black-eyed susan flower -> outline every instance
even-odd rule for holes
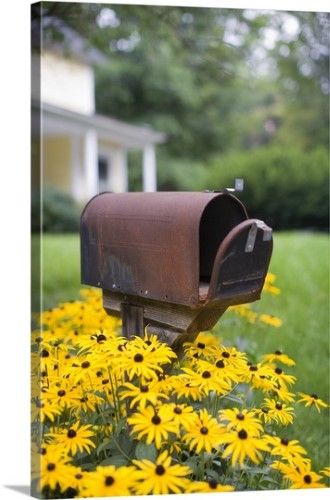
[[[281,319],[273,315],[267,314],[262,314],[259,316],[259,320],[264,323],[266,324],[274,327],[277,328],[281,327],[283,322],[282,321]]]
[[[204,369],[202,366],[197,373],[189,368],[183,368],[183,373],[187,375],[188,384],[192,387],[199,387],[202,392],[206,395],[211,391],[213,391],[220,395],[230,392],[231,388],[231,384],[227,382],[224,378],[219,377],[218,373],[213,370]]]
[[[222,444],[226,445],[222,455],[225,458],[231,455],[231,461],[233,465],[239,463],[242,468],[243,463],[246,458],[251,459],[253,463],[258,463],[261,461],[262,457],[261,451],[269,451],[269,446],[265,439],[263,438],[256,437],[256,435],[243,429],[239,430],[232,430],[231,432],[227,432],[222,435],[220,440]]]
[[[198,401],[202,400],[205,395],[205,389],[197,385],[190,384],[191,381],[189,376],[183,373],[172,377],[170,382],[172,390],[176,395],[177,399],[183,398],[189,400]]]
[[[215,479],[211,479],[207,481],[193,481],[189,483],[185,491],[187,493],[207,493],[226,492],[233,491],[236,489],[230,485],[225,485],[218,483]]]
[[[274,284],[276,280],[276,275],[272,273],[267,273],[263,289],[263,291],[270,293],[273,295],[278,295],[281,293],[280,289],[276,286]]]
[[[84,496],[99,497],[126,496],[130,496],[132,493],[132,489],[135,484],[137,477],[135,468],[131,466],[122,466],[117,468],[112,465],[107,466],[98,466],[95,471],[88,473],[83,481]]]
[[[146,347],[137,343],[127,342],[124,349],[119,354],[116,360],[115,373],[125,373],[130,381],[135,377],[146,379],[157,379],[157,374],[162,372],[163,370],[159,363],[156,355],[150,350],[144,348]],[[170,362],[171,358],[168,357],[166,362]]]
[[[288,389],[288,386],[292,385],[295,383],[296,379],[297,378],[292,375],[287,374],[279,367],[278,367],[273,368],[273,369],[271,377],[274,382],[279,386],[283,387],[284,389]]]
[[[148,444],[155,443],[156,448],[161,448],[163,442],[167,440],[169,433],[173,433],[176,435],[178,431],[178,425],[174,422],[172,412],[166,406],[162,406],[156,410],[151,406],[147,406],[146,408],[142,408],[127,419],[132,428],[133,433],[137,435],[137,439],[146,438],[146,443]]]
[[[70,407],[77,416],[82,412],[87,412],[89,411],[94,412],[97,406],[101,405],[103,403],[103,399],[92,391],[87,391],[80,390],[78,393],[78,399],[72,400],[70,406]]]
[[[252,410],[259,419],[265,423],[269,423],[273,422],[273,420],[272,416],[269,415],[269,409],[265,407],[260,407],[262,408],[255,408]]]
[[[232,311],[236,314],[246,319],[249,323],[254,324],[258,318],[258,314],[254,311],[251,308],[250,304],[244,304],[240,305],[230,306],[227,311]]]
[[[269,410],[268,414],[269,418],[270,418],[276,422],[286,426],[293,423],[294,411],[293,407],[289,407],[284,403],[277,401],[273,399],[265,398],[265,403],[263,407],[267,408]]]
[[[50,403],[46,400],[41,399],[38,397],[32,402],[31,409],[31,417],[32,421],[38,420],[44,424],[46,417],[52,422],[54,422],[56,416],[57,416],[61,413],[61,409],[57,406]]]
[[[202,332],[198,334],[198,335],[194,342],[188,342],[184,343],[185,355],[188,359],[197,359],[202,356],[206,359],[212,356],[213,350],[214,347],[219,345],[219,341],[216,336],[206,333]]]
[[[270,444],[271,448],[271,455],[279,456],[283,458],[289,462],[289,463],[294,464],[299,460],[300,462],[304,462],[308,459],[304,458],[307,454],[306,450],[301,446],[297,440],[290,440],[286,438],[281,438],[277,436],[266,436],[266,441]]]
[[[270,379],[273,373],[273,368],[268,365],[264,365],[260,363],[254,365],[246,363],[246,364],[242,370],[241,374],[241,378],[242,382],[249,383],[253,387],[257,389],[261,389],[266,391],[271,390],[274,384]]]
[[[83,381],[85,385],[93,389],[93,382],[96,376],[97,371],[100,370],[105,369],[105,363],[104,359],[97,355],[97,353],[92,353],[80,357],[74,358],[70,366],[64,371],[71,376],[75,384],[79,382]]]
[[[323,488],[326,486],[318,481],[322,480],[322,476],[318,474],[311,470],[311,465],[310,461],[306,462],[293,463],[286,467],[278,468],[285,478],[289,480],[291,484],[289,489],[319,488]]]
[[[274,394],[276,397],[282,401],[287,402],[293,402],[295,399],[295,394],[290,392],[287,388],[278,383],[273,383],[272,387],[270,388],[269,392]]]
[[[123,384],[121,391],[119,396],[121,400],[126,399],[130,399],[130,408],[134,408],[135,406],[138,408],[145,408],[149,402],[150,403],[155,406],[163,400],[169,399],[167,395],[162,393],[160,389],[160,385],[158,380],[152,380],[149,382],[141,382],[140,384],[136,385],[128,382]]]
[[[43,396],[43,401],[47,401],[48,403],[53,405],[58,408],[63,409],[66,407],[70,407],[81,397],[76,387],[71,383],[65,379],[56,377],[52,381],[51,387],[44,389]]]
[[[195,417],[194,414],[194,410],[192,406],[184,404],[168,403],[163,405],[168,411],[172,416],[172,418],[177,427],[181,427],[186,430],[192,423]]]
[[[53,444],[60,446],[68,453],[75,455],[78,451],[81,452],[85,451],[88,453],[96,446],[94,442],[90,439],[95,433],[91,430],[92,426],[90,425],[80,425],[79,420],[68,429],[62,429],[57,432],[53,432],[48,434],[52,439]]]
[[[56,447],[48,447],[48,448],[46,453],[41,452],[40,457],[40,461],[38,473],[39,481],[38,486],[41,491],[45,486],[49,486],[49,487],[54,490],[58,484],[62,491],[67,488],[67,478],[70,473],[72,466],[68,462],[68,458],[64,458],[63,454],[57,451],[56,452]],[[42,448],[45,450],[47,448]]]
[[[163,342],[160,342],[156,335],[149,335],[145,332],[144,338],[137,336],[131,340],[130,344],[133,348],[142,349],[148,352],[152,353],[154,361],[161,365],[166,364],[177,358],[177,356],[172,349],[168,345]]]
[[[330,477],[330,466],[326,467],[320,471],[322,475],[327,476],[325,477]]]
[[[221,357],[215,357],[215,359],[211,361],[205,361],[200,359],[198,363],[201,371],[209,371],[215,374],[218,379],[230,384],[233,382],[236,383],[238,382],[240,378],[239,374],[239,370],[225,359]]]
[[[114,338],[115,340],[115,335],[113,331],[102,329],[90,334],[80,335],[76,340],[75,344],[80,347],[81,351],[87,351],[85,350],[96,352],[102,352],[108,348],[112,349],[113,343]]]
[[[295,366],[295,361],[281,351],[277,350],[273,353],[267,354],[262,357],[263,361],[270,363],[277,362],[287,365],[288,367]]]
[[[309,394],[299,392],[300,397],[302,398],[297,401],[299,404],[300,402],[304,403],[306,407],[315,407],[320,414],[320,408],[327,408],[329,405],[322,400],[317,394],[313,394],[307,395]]]
[[[171,464],[171,458],[166,450],[157,457],[155,464],[149,460],[133,460],[133,462],[138,469],[139,482],[136,483],[134,487],[136,494],[140,495],[157,494],[180,493],[184,492],[189,482],[187,478],[191,472],[190,468],[186,466],[178,464]]]
[[[85,486],[85,482],[87,479],[89,474],[87,471],[83,470],[80,467],[72,466],[67,468],[67,473],[66,482],[63,481],[63,490],[67,489],[74,490],[76,494],[75,495],[76,497],[79,493],[79,496],[88,496],[84,494]]]
[[[260,420],[258,419],[253,411],[249,411],[246,409],[241,409],[243,410],[235,408],[231,409],[220,410],[219,415],[221,421],[225,423],[227,429],[234,429],[239,430],[243,429],[250,433],[254,436],[259,435],[263,431],[263,427]]]
[[[220,444],[224,429],[220,427],[220,426],[216,419],[209,415],[206,409],[201,409],[198,414],[194,414],[194,418],[183,437],[182,440],[188,444],[190,450],[194,451],[195,453],[199,453],[202,451],[210,452]]]

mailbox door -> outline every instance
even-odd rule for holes
[[[237,303],[242,303],[242,296],[244,296],[246,302],[258,299],[262,289],[267,272],[272,251],[272,230],[261,221],[255,219],[251,219],[243,222],[230,231],[220,246],[216,256],[212,273],[208,294],[208,299],[228,299],[231,303],[235,303],[235,297],[237,296]]]

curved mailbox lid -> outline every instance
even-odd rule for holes
[[[139,296],[171,303],[193,305],[199,303],[199,241],[201,217],[209,203],[216,198],[227,196],[242,214],[242,220],[246,220],[246,213],[243,205],[237,198],[228,193],[156,192],[158,193],[103,193],[93,198],[84,209],[81,219],[81,266],[83,283],[124,294]]]
[[[262,290],[267,272],[272,252],[273,243],[272,238],[272,230],[262,221],[255,219],[250,219],[241,223],[231,230],[221,244],[217,253],[214,264],[208,292],[207,299],[211,300],[216,298],[227,299],[234,303],[235,295],[240,299],[243,295],[246,302],[258,299]],[[243,303],[241,298],[237,303]]]

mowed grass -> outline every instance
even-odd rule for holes
[[[277,298],[264,293],[261,300],[252,306],[258,312],[265,312],[281,317],[284,325],[280,328],[258,325],[250,325],[232,313],[226,312],[215,329],[227,343],[240,342],[243,349],[256,356],[280,349],[295,359],[296,367],[288,371],[297,377],[295,392],[317,393],[324,401],[329,401],[329,240],[327,235],[301,232],[274,234],[274,248],[270,270],[277,275],[277,284],[281,289],[281,293]],[[45,235],[43,239],[43,309],[52,307],[59,303],[79,297],[80,281],[80,262],[79,237],[75,235]],[[315,409],[306,408],[302,405],[296,405],[296,422],[284,432],[283,437],[299,439],[309,452],[316,470],[329,465],[329,412],[324,411],[319,415]],[[33,273],[34,300],[38,289],[37,273]],[[38,239],[32,238],[32,251],[37,253]]]

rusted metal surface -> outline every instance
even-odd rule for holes
[[[232,228],[247,217],[244,207],[232,194],[190,193],[127,193],[117,194],[107,193],[94,197],[86,207],[82,216],[81,226],[82,282],[87,284],[113,291],[167,302],[193,305],[199,303],[199,283],[210,278],[213,261],[221,241]]]
[[[272,250],[272,231],[261,220],[249,219],[242,203],[233,195],[225,191],[218,193],[125,193],[121,194],[103,193],[93,198],[86,206],[81,219],[81,270],[83,283],[102,288],[104,307],[109,313],[123,316],[124,335],[141,334],[144,328],[163,337],[179,351],[183,341],[194,338],[199,331],[212,328],[228,306],[257,300],[260,296],[268,268]]]

